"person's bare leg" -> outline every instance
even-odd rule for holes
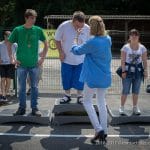
[[[124,106],[127,98],[127,95],[121,95],[121,106]]]
[[[2,95],[2,90],[1,81],[1,77],[0,79],[0,95]]]
[[[137,94],[133,94],[132,96],[133,100],[133,114],[138,115],[142,114],[141,113],[141,112],[138,106],[138,95]]]
[[[121,95],[121,105],[119,109],[119,114],[122,115],[126,115],[125,110],[124,112],[124,107],[127,97],[127,95]]]
[[[138,100],[138,95],[137,94],[133,94],[132,96],[133,100],[133,106],[137,106]]]
[[[1,78],[1,86],[2,96],[6,96],[6,90],[5,92],[6,87],[5,89],[6,82],[6,78]]]
[[[82,96],[84,94],[82,92],[84,91],[81,90],[77,90],[77,96]]]
[[[68,96],[71,96],[70,89],[69,90],[65,90],[65,94]]]
[[[11,79],[10,78],[6,78],[6,83],[5,90],[6,96],[9,92],[11,81]]]
[[[82,92],[84,91],[80,90],[77,90],[77,102],[78,104],[82,104],[83,102],[83,93]]]

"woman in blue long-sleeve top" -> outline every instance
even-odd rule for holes
[[[71,51],[76,55],[80,55],[85,54],[85,57],[82,70],[80,77],[80,81],[85,83],[84,84],[84,93],[83,104],[87,112],[91,122],[95,130],[95,135],[91,140],[92,143],[96,143],[96,140],[105,141],[106,143],[107,131],[107,111],[106,107],[105,96],[107,88],[111,85],[111,38],[110,36],[106,34],[105,25],[101,17],[99,16],[92,16],[89,20],[90,29],[91,37],[87,42],[80,46],[76,45],[78,44],[78,34],[80,34],[80,30],[77,34],[77,36],[74,41],[74,44]],[[99,117],[98,117],[92,103],[93,94],[96,93],[97,95],[97,104],[99,113]]]

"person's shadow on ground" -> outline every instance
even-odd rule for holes
[[[72,127],[74,126],[70,124],[67,125],[57,126],[53,126],[53,130],[50,132],[50,136],[45,138],[41,139],[41,141],[40,141],[43,148],[47,150],[82,150],[86,149],[93,150],[108,150],[105,145],[100,144],[92,145],[90,142],[90,138],[84,137],[82,136],[81,129],[87,128],[87,124],[86,126],[74,125],[76,127]],[[81,135],[82,137],[77,136],[75,135]],[[88,128],[90,127],[92,126],[88,126]]]
[[[127,139],[127,141],[123,143],[126,144],[135,144],[133,145],[137,144],[137,145],[141,143],[139,142],[143,142],[140,140],[145,140],[149,138],[149,136],[148,138],[149,134],[147,131],[146,132],[144,127],[140,127],[140,125],[138,124],[131,124],[127,125],[121,125],[119,126],[120,128],[114,130],[119,131],[120,138],[125,139]],[[123,144],[122,142],[121,144]],[[141,135],[143,136],[140,136]]]
[[[15,125],[11,127],[11,129],[6,132],[6,134],[0,137],[0,150],[12,150],[13,148],[12,149],[12,144],[18,142],[23,142],[30,139],[32,137],[28,136],[17,136],[17,134],[29,134],[30,130],[31,130],[32,126],[30,126],[26,125],[26,126]],[[12,136],[9,135],[12,133]],[[7,134],[8,132],[8,136]]]

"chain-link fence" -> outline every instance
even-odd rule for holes
[[[55,93],[59,93],[57,94],[63,93],[61,81],[60,66],[61,65],[59,59],[46,59],[44,63],[43,70],[42,81],[40,81],[39,86],[39,91],[42,92]],[[112,60],[111,66],[112,76],[112,86],[108,89],[108,93],[111,94],[120,94],[121,92],[121,81],[120,77],[116,74],[116,70],[120,65],[120,58],[118,57],[114,57]],[[141,90],[141,94],[145,94],[146,93],[145,91],[147,84],[150,84],[150,77],[149,75],[147,79],[146,78],[143,84],[142,82]],[[148,74],[150,75],[150,60],[148,60]]]
[[[140,37],[142,44],[144,44],[148,50],[148,54],[149,54],[150,48],[150,33],[149,29],[150,23],[150,17],[148,16],[116,16],[109,15],[107,16],[102,16],[104,20],[106,27],[106,29],[110,32],[108,32],[112,39],[112,52],[113,56],[112,63],[112,86],[109,88],[108,93],[111,94],[120,94],[121,92],[121,80],[117,75],[115,72],[118,67],[119,65],[120,67],[120,50],[121,48],[127,40],[128,38],[128,31],[133,28],[135,28],[139,30],[141,35]],[[58,94],[63,92],[62,88],[60,70],[60,62],[58,58],[58,54],[55,43],[54,42],[54,36],[56,29],[60,23],[61,23],[66,20],[71,19],[72,16],[64,15],[49,15],[51,16],[46,16],[45,19],[47,23],[47,32],[45,29],[45,34],[48,40],[49,46],[48,58],[44,61],[42,80],[39,84],[39,91],[42,92],[50,93],[54,93]],[[146,92],[145,91],[147,84],[150,84],[150,77],[149,75],[148,77],[144,82],[141,87],[141,94],[145,94]],[[148,74],[150,75],[150,60],[148,60]],[[86,16],[86,23],[87,21],[90,16]]]

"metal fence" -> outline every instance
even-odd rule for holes
[[[43,70],[42,81],[40,81],[39,86],[39,91],[42,92],[50,93],[54,93],[58,94],[63,93],[62,85],[61,83],[60,64],[61,66],[59,59],[46,59],[43,66]],[[121,92],[121,81],[120,77],[116,74],[116,70],[120,64],[120,58],[118,57],[114,57],[112,60],[111,66],[112,76],[112,85],[108,90],[108,94],[120,94]],[[143,84],[142,82],[141,89],[141,94],[146,94],[145,90],[148,83],[149,85],[150,83],[150,60],[148,60],[148,73],[149,75],[147,79],[146,78]]]
[[[109,34],[112,38],[112,51],[116,53],[118,52],[118,51],[124,44],[128,39],[128,31],[134,28],[138,29],[140,33],[140,39],[143,45],[144,44],[149,51],[150,49],[150,32],[149,28],[150,24],[150,16],[140,15],[102,15],[102,17],[104,20],[106,27],[106,29],[110,31]],[[61,23],[66,20],[72,19],[72,15],[48,15],[44,17],[44,21],[45,20],[47,25],[47,29],[57,29],[57,28],[60,24]],[[91,15],[86,15],[86,23],[88,23],[88,20]]]
[[[121,80],[117,75],[115,72],[117,68],[120,64],[120,49],[128,39],[128,31],[133,28],[135,28],[139,30],[141,35],[140,38],[141,42],[145,45],[148,50],[148,55],[150,52],[150,33],[149,29],[150,21],[150,17],[148,16],[139,16],[113,15],[105,15],[101,17],[105,20],[106,29],[109,30],[109,35],[111,36],[112,40],[112,52],[114,57],[113,57],[111,66],[112,68],[112,86],[108,89],[108,93],[111,94],[120,94],[121,92]],[[60,65],[61,65],[59,59],[54,59],[54,57],[52,58],[47,58],[44,63],[43,70],[42,81],[40,81],[39,86],[39,90],[40,92],[53,93],[63,93],[62,84],[61,85]],[[54,39],[54,35],[56,28],[57,30],[58,25],[64,21],[72,18],[72,15],[49,15],[44,17],[45,20],[47,25],[47,29],[51,29],[50,36],[48,33],[47,37],[51,38],[48,40],[49,44],[49,51],[51,55],[50,48],[54,53],[54,46],[55,48]],[[148,83],[149,85],[150,83],[150,60],[148,60],[148,72],[149,76],[148,77],[144,82],[141,87],[141,94],[146,94],[145,90]],[[90,16],[91,15],[87,15],[86,18],[86,22]]]
[[[111,66],[112,68],[112,86],[108,89],[108,93],[111,94],[120,94],[121,92],[121,79],[117,75],[115,72],[117,68],[120,64],[120,49],[128,39],[128,31],[133,28],[135,28],[139,30],[141,35],[140,38],[141,42],[145,45],[148,50],[148,54],[149,53],[150,47],[150,31],[149,33],[150,17],[148,16],[137,16],[115,15],[105,15],[101,17],[105,20],[106,29],[110,31],[108,32],[112,39],[112,52],[114,57],[113,57]],[[43,74],[43,79],[40,83],[39,85],[39,89],[41,92],[43,91],[51,93],[61,93],[63,92],[62,88],[60,72],[60,64],[61,66],[59,59],[53,59],[47,58],[44,63]],[[47,29],[54,30],[53,32],[55,32],[56,28],[64,21],[72,18],[72,15],[49,15],[44,17],[45,20],[47,25]],[[149,85],[150,83],[150,79],[149,81],[150,76],[148,76],[148,77],[144,82],[141,87],[141,94],[146,94],[145,90],[148,83]],[[150,65],[148,60],[148,69],[150,75]],[[91,16],[89,15],[86,16],[86,21],[88,21],[88,18]],[[51,42],[49,42],[49,45],[51,45]],[[52,38],[53,41],[53,35],[51,38]]]

